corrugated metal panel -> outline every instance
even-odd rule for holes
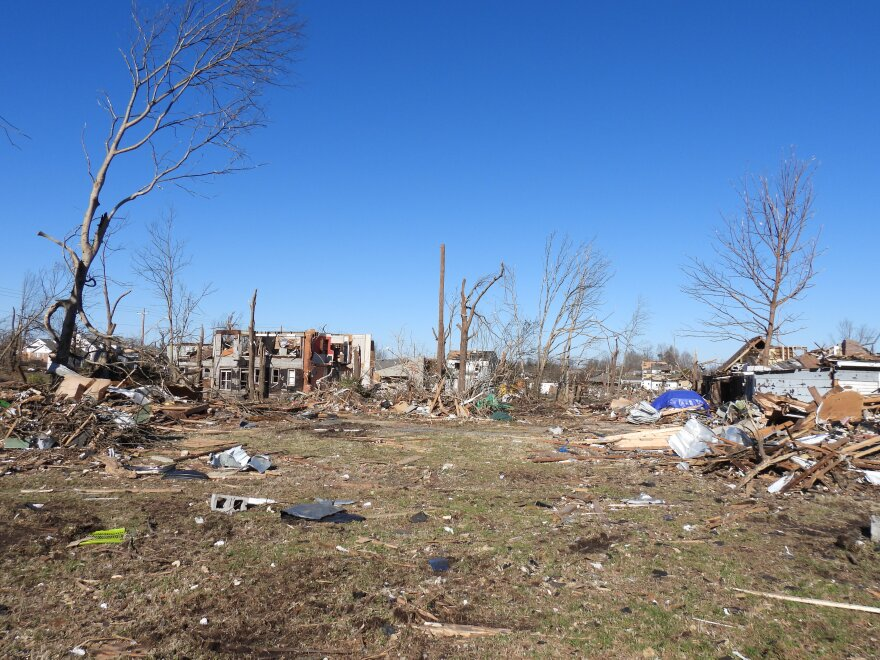
[[[836,376],[839,385],[845,389],[852,389],[863,394],[870,394],[876,392],[880,386],[880,371],[872,370],[844,369],[837,369]]]
[[[831,374],[830,370],[811,371],[807,370],[800,370],[792,372],[771,372],[754,375],[755,383],[755,391],[763,393],[769,393],[779,395],[788,395],[803,401],[812,401],[812,397],[808,389],[809,386],[814,386],[821,395],[828,391],[832,385]]]

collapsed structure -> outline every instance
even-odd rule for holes
[[[764,366],[759,364],[760,355],[764,348],[764,338],[754,338],[746,343],[706,381],[703,388],[715,402],[732,401],[744,398],[751,399],[757,394],[770,394],[790,397],[803,401],[811,401],[815,398],[811,388],[822,396],[835,387],[853,390],[865,395],[880,391],[880,358],[853,340],[844,340],[840,346],[809,351],[804,347],[770,346],[770,365]]]
[[[256,358],[254,362],[255,382],[265,396],[275,393],[298,391],[306,392],[326,381],[349,378],[366,386],[371,385],[374,366],[374,345],[370,334],[343,334],[323,332],[311,329],[303,331],[272,330],[255,332]],[[251,361],[247,331],[231,328],[215,329],[210,350],[210,359],[197,367],[191,363],[199,354],[197,348],[184,357],[189,361],[181,364],[181,368],[200,369],[205,388],[230,393],[247,391],[248,367]]]

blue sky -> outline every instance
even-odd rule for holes
[[[815,287],[800,306],[808,329],[792,337],[789,343],[823,342],[841,318],[880,326],[872,281],[876,280],[880,176],[880,75],[880,4],[868,2],[692,2],[344,2],[308,0],[299,5],[308,33],[288,87],[266,95],[272,124],[246,141],[251,157],[263,167],[202,186],[198,198],[171,189],[129,206],[127,225],[116,240],[127,249],[115,256],[120,276],[132,280],[128,265],[148,223],[172,204],[194,259],[186,278],[194,285],[210,281],[218,291],[203,304],[206,323],[231,311],[245,312],[252,289],[259,287],[258,325],[373,332],[384,346],[400,331],[427,346],[436,320],[437,245],[447,244],[447,289],[496,268],[501,259],[516,269],[522,303],[535,306],[544,238],[552,230],[595,242],[610,257],[615,275],[606,292],[607,312],[622,323],[642,295],[653,313],[645,341],[698,349],[700,357],[725,357],[732,347],[680,336],[702,310],[679,291],[687,255],[704,254],[720,213],[738,210],[735,182],[747,171],[771,173],[791,144],[801,157],[817,157],[815,212],[825,249]],[[96,101],[102,89],[123,94],[127,75],[118,53],[128,34],[127,2],[104,0],[87,3],[8,3],[0,29],[0,113],[30,135],[16,150],[0,144],[5,244],[0,303],[11,307],[23,271],[47,264],[56,255],[36,230],[59,234],[79,223],[89,190],[79,137],[97,141],[107,125]],[[132,334],[139,328],[138,308],[149,307],[148,324],[157,320],[157,301],[136,281],[135,291],[123,304],[120,330]]]

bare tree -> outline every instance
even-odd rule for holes
[[[723,227],[715,232],[714,251],[716,256],[711,262],[696,257],[683,269],[689,281],[682,290],[707,308],[708,315],[701,329],[689,328],[689,334],[722,340],[732,339],[745,341],[757,335],[765,339],[760,364],[768,365],[770,349],[774,340],[797,329],[791,327],[800,317],[787,311],[790,302],[798,300],[813,283],[818,246],[818,232],[811,234],[814,160],[802,161],[793,153],[782,162],[776,177],[754,176],[744,178],[740,194],[743,208],[741,215],[723,217]]]
[[[131,12],[135,35],[129,48],[122,53],[130,79],[129,95],[119,104],[105,94],[102,104],[110,119],[102,154],[95,170],[84,139],[83,144],[91,185],[79,233],[79,248],[42,232],[38,233],[62,247],[69,255],[73,283],[67,298],[57,300],[45,314],[45,325],[58,343],[57,362],[68,363],[77,315],[90,328],[83,306],[83,295],[92,265],[112,223],[126,205],[168,184],[185,188],[195,181],[248,168],[240,138],[266,122],[260,97],[265,87],[280,81],[301,36],[301,26],[292,10],[280,2],[257,0],[188,0],[163,5],[153,14],[142,13],[135,4]],[[111,168],[118,161],[128,164],[124,180],[135,182],[117,196],[108,186]],[[59,310],[64,310],[60,333],[55,333],[50,321]],[[101,196],[113,194],[109,204],[102,204]]]
[[[880,338],[880,329],[868,325],[863,323],[857,326],[849,319],[844,319],[838,323],[836,330],[836,337],[831,338],[831,344],[840,342],[847,339],[853,340],[873,353],[876,344]]]
[[[164,326],[159,324],[160,346],[169,353],[172,380],[176,380],[179,376],[177,367],[181,343],[191,338],[194,332],[193,317],[203,299],[212,292],[209,284],[198,290],[190,290],[182,279],[182,273],[191,261],[185,251],[186,243],[174,237],[174,213],[170,210],[160,221],[152,223],[148,230],[148,243],[134,255],[134,269],[153,289],[162,302],[165,312]]]
[[[557,243],[555,233],[551,233],[545,243],[543,272],[536,323],[537,359],[536,380],[539,388],[550,358],[560,356],[567,370],[573,352],[597,341],[602,335],[602,320],[597,316],[605,286],[611,275],[609,261],[597,251],[592,241],[575,245],[567,236]]]
[[[477,313],[476,309],[480,301],[492,286],[503,277],[505,270],[504,264],[501,263],[499,271],[496,275],[485,275],[477,281],[466,295],[466,278],[463,278],[460,293],[460,307],[459,311],[460,319],[457,327],[460,333],[459,356],[458,393],[462,397],[466,392],[466,368],[468,356],[468,345],[472,335],[472,324]]]
[[[526,360],[534,340],[535,323],[532,319],[525,316],[519,303],[515,270],[506,267],[502,282],[504,289],[504,298],[501,305],[486,325],[492,331],[500,357],[500,361],[496,373],[503,382],[513,382],[524,373]]]
[[[624,327],[616,330],[609,328],[606,338],[608,346],[609,360],[606,383],[606,387],[616,393],[620,391],[624,373],[627,366],[626,356],[633,353],[636,339],[644,333],[645,327],[650,317],[645,301],[640,297],[637,301],[635,309]],[[625,359],[619,361],[621,350]]]
[[[67,283],[65,279],[66,269],[63,264],[59,263],[50,268],[41,269],[38,273],[27,272],[22,280],[19,303],[12,308],[7,327],[0,338],[0,361],[5,362],[10,372],[18,372],[24,381],[24,374],[21,368],[21,354],[40,326],[44,312]]]
[[[236,329],[241,325],[242,317],[240,312],[230,312],[225,315],[213,321],[211,327],[216,329],[221,328],[219,329],[231,330]]]
[[[118,284],[109,276],[107,267],[109,254],[116,250],[111,247],[109,240],[105,237],[100,253],[101,283],[105,316],[105,327],[103,335],[96,337],[103,347],[100,352],[97,360],[100,365],[108,365],[113,351],[113,341],[117,326],[114,319],[119,303],[133,291],[128,289],[121,293],[111,302],[110,283]]]

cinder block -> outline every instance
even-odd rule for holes
[[[247,510],[248,498],[230,495],[218,494],[212,494],[210,504],[211,510],[213,511],[229,513],[243,511]]]

